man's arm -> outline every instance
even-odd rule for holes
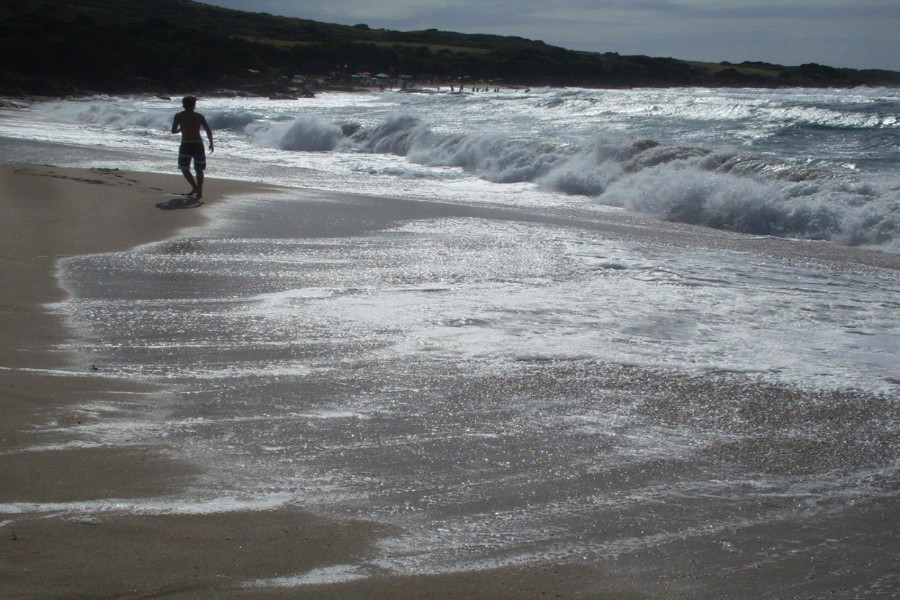
[[[180,113],[175,115],[172,126],[171,133],[175,134],[180,132],[181,130]]]
[[[202,117],[201,124],[205,131],[207,135],[209,143],[209,149],[210,153],[214,152],[213,134],[211,128],[206,121],[205,117]]]

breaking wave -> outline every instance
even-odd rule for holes
[[[491,126],[464,132],[431,125],[426,119],[436,120],[447,105],[418,106],[416,114],[400,112],[386,116],[373,124],[334,121],[323,116],[268,113],[237,109],[206,112],[212,127],[247,140],[253,145],[289,151],[395,155],[421,167],[416,177],[424,177],[434,167],[434,178],[446,177],[446,168],[455,168],[486,181],[500,184],[530,183],[543,190],[671,220],[752,234],[827,240],[900,253],[900,176],[889,169],[856,170],[852,154],[845,158],[823,146],[824,159],[810,160],[807,140],[821,137],[826,145],[834,129],[844,129],[843,138],[858,141],[861,156],[868,152],[889,161],[882,148],[896,148],[896,130],[900,124],[884,102],[847,110],[801,105],[779,108],[763,105],[755,110],[767,112],[763,123],[747,122],[748,135],[766,135],[778,147],[756,151],[724,151],[635,135],[626,129],[618,131],[577,127],[580,111],[597,111],[598,98],[579,92],[558,91],[554,96],[534,98],[534,110],[559,112],[558,121],[572,125],[567,129],[522,125],[523,121],[493,119]],[[171,106],[148,109],[100,98],[95,101],[45,103],[40,110],[51,118],[131,131],[168,129],[171,124]],[[709,106],[697,101],[674,107],[646,102],[641,119],[652,113],[680,110],[679,119],[700,122],[704,114],[712,125],[722,119],[749,119],[754,112],[747,107]]]
[[[455,167],[495,184],[530,182],[548,191],[585,197],[590,201],[675,221],[751,234],[824,240],[850,245],[871,245],[887,251],[900,251],[900,180],[833,172],[808,163],[790,163],[758,155],[735,153],[717,153],[705,148],[671,145],[648,139],[631,141],[599,134],[596,139],[543,140],[494,132],[466,134],[437,132],[413,115],[397,114],[372,127],[364,128],[356,124],[334,124],[310,116],[287,123],[270,123],[249,133],[256,143],[288,150],[319,151],[348,151],[402,156],[414,164],[435,167]]]
[[[314,117],[302,117],[292,121],[252,125],[247,128],[247,132],[252,141],[259,145],[279,148],[283,150],[315,152],[331,151],[337,147],[343,136],[343,131],[339,126]]]

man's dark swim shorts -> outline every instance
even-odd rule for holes
[[[191,164],[192,158],[194,162],[194,168],[198,171],[203,171],[206,167],[205,147],[203,141],[192,141],[190,142],[183,142],[180,146],[178,160],[178,166],[182,169],[189,169]]]

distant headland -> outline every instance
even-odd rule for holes
[[[0,66],[0,96],[66,96],[91,94],[168,93],[190,92],[295,97],[310,95],[321,89],[360,89],[375,85],[407,88],[443,82],[478,89],[506,86],[570,86],[604,88],[639,87],[821,87],[900,86],[900,71],[837,68],[816,64],[783,66],[760,62],[706,63],[665,58],[573,51],[518,37],[453,33],[433,29],[407,32],[373,29],[364,24],[347,26],[226,9],[187,0],[5,0],[0,6],[0,53],[6,58]]]

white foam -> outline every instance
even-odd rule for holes
[[[204,99],[206,116],[218,125],[220,150],[213,161],[231,177],[336,190],[432,199],[554,205],[567,202],[562,194],[587,197],[605,205],[624,206],[673,219],[749,232],[822,239],[895,251],[900,230],[896,177],[892,169],[898,123],[891,109],[898,101],[895,92],[884,90],[749,91],[745,90],[541,90],[515,98],[487,93],[451,102],[443,95],[376,94],[362,101],[349,94],[330,94],[295,105],[255,99]],[[34,104],[32,120],[17,118],[10,125],[9,136],[120,148],[141,147],[158,154],[172,145],[168,127],[172,103],[153,99],[97,99]],[[702,159],[711,153],[766,166],[749,174],[726,164],[730,176],[711,179],[703,175],[712,165]],[[853,190],[837,182],[849,176],[862,185]],[[802,171],[813,185],[798,185],[793,176]],[[532,183],[527,193],[504,186]],[[861,148],[856,134],[874,133]],[[260,144],[273,147],[262,159],[258,149]],[[98,130],[93,138],[83,126],[86,122]]]
[[[0,366],[0,371],[10,371],[28,373],[35,373],[43,375],[63,377],[96,377],[101,376],[106,378],[109,374],[98,375],[98,373],[88,370],[80,371],[64,369],[30,368],[32,367],[10,367]]]
[[[289,588],[316,585],[324,585],[349,582],[371,577],[366,568],[356,565],[336,565],[316,569],[294,576],[260,579],[246,583],[243,587],[262,588]]]
[[[195,500],[185,497],[166,499],[155,498],[139,499],[105,499],[90,501],[58,502],[18,502],[0,503],[0,514],[11,515],[42,515],[69,514],[74,516],[83,515],[93,516],[106,514],[113,515],[203,515],[235,512],[272,510],[290,505],[295,500],[291,494],[272,494],[261,497],[246,496],[242,497],[232,496]]]

